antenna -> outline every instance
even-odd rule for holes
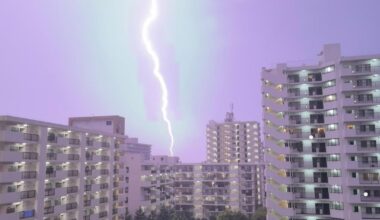
[[[231,111],[226,113],[225,123],[226,122],[233,122],[234,120],[234,112],[233,114],[234,106],[232,102],[230,106],[231,110],[230,108]]]

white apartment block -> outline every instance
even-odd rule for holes
[[[235,121],[232,112],[227,112],[225,121],[221,123],[213,121],[208,122],[206,134],[207,136],[207,162],[212,163],[246,163],[262,161],[261,154],[260,123],[253,121]]]
[[[272,69],[262,68],[262,81],[265,147],[266,177],[266,202],[269,220],[343,220],[380,219],[380,96],[380,55],[346,57],[340,55],[340,46],[336,44],[324,45],[318,65],[291,67],[281,63]]]
[[[0,219],[8,220],[29,219],[43,220],[104,219],[123,219],[128,201],[129,169],[126,165],[126,158],[129,154],[127,144],[138,145],[136,139],[130,140],[124,133],[124,119],[116,116],[86,118],[70,118],[70,126],[61,125],[9,116],[0,116]],[[147,153],[146,149],[142,149],[142,155]]]
[[[198,219],[213,219],[220,213],[227,209],[235,211],[240,211],[248,215],[252,215],[258,207],[263,206],[264,199],[262,165],[258,165],[251,163],[204,163],[200,164],[179,164],[174,166],[174,206],[176,211],[185,211],[194,213],[194,217]]]
[[[161,156],[153,156],[147,161],[142,154],[128,154],[126,161],[127,168],[129,171],[129,179],[130,184],[128,190],[129,201],[127,206],[130,214],[134,214],[140,207],[147,216],[153,212],[157,213],[162,205],[165,206],[172,206],[174,197],[173,193],[174,173],[174,166],[179,163],[179,157]]]

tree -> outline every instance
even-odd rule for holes
[[[124,220],[132,220],[132,217],[129,213],[128,208],[126,208],[125,213],[125,215]]]
[[[255,212],[253,216],[252,216],[250,220],[266,220],[266,216],[267,212],[266,208],[260,207],[262,208],[258,208]]]
[[[193,213],[186,211],[176,211],[174,214],[174,215],[171,220],[194,220]]]
[[[134,218],[134,220],[147,220],[147,218],[144,213],[142,209],[140,207],[136,212]]]
[[[175,213],[173,209],[170,208],[163,205],[160,208],[159,212],[157,216],[156,220],[171,220],[174,216]]]
[[[225,211],[219,214],[217,218],[217,220],[249,220],[247,216],[240,212],[237,212],[229,210],[225,210]]]
[[[157,215],[155,211],[152,211],[148,217],[148,220],[156,220],[157,219]]]

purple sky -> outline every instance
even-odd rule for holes
[[[210,119],[222,120],[230,103],[234,102],[236,119],[261,121],[260,71],[262,66],[272,66],[279,62],[300,63],[315,60],[324,43],[341,43],[343,55],[352,55],[380,53],[380,12],[380,1],[372,0],[357,1],[329,0],[299,1],[269,0],[263,1],[245,0],[161,0],[160,5],[160,16],[152,32],[154,42],[162,60],[162,71],[168,82],[170,104],[169,109],[173,124],[176,141],[176,153],[185,161],[199,161],[205,159],[205,126]],[[157,154],[167,154],[168,136],[160,115],[159,88],[151,72],[151,61],[145,52],[140,39],[141,25],[147,13],[148,0],[110,1],[26,1],[2,0],[0,4],[0,96],[1,102],[0,113],[66,124],[67,118],[73,116],[117,114],[126,117],[128,135],[139,137],[142,142],[153,144],[153,152]]]

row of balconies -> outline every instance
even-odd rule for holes
[[[8,220],[9,219],[31,219],[35,217],[35,211],[34,209],[30,209],[24,210],[20,208],[15,208],[9,207],[6,211],[5,213],[0,213],[0,219]]]
[[[365,68],[361,68],[357,69],[356,66],[349,68],[343,68],[341,73],[343,77],[344,76],[362,76],[367,75],[378,74],[380,73],[380,69],[379,66],[372,66],[368,64]]]
[[[3,162],[7,162],[26,161],[30,161],[28,160],[34,161],[38,159],[38,153],[34,152],[26,152],[8,151],[0,151],[0,162],[5,163]]]
[[[72,154],[56,153],[50,152],[46,154],[46,159],[50,161],[68,161],[76,161],[80,159],[80,158],[79,154]]]
[[[78,186],[68,186],[68,187],[50,188],[46,188],[45,191],[45,196],[47,197],[51,196],[60,197],[68,194],[77,193],[78,191]]]
[[[69,177],[78,177],[79,175],[79,171],[77,170],[53,170],[51,171],[47,171],[46,174],[46,178],[50,178],[63,179]]]
[[[86,214],[86,215],[83,216],[83,220],[94,220],[92,219],[96,220],[104,218],[108,216],[108,211],[100,211],[96,213],[92,210],[91,211],[91,212]]]
[[[375,89],[380,87],[380,82],[376,82],[370,81],[371,82],[361,84],[355,83],[354,82],[348,83],[344,83],[342,86],[342,90],[345,91],[351,91],[364,90]]]
[[[28,191],[15,192],[1,193],[0,196],[0,204],[7,204],[17,202],[21,200],[35,198],[36,196],[36,190],[26,190]]]
[[[347,98],[343,99],[342,102],[343,106],[362,106],[369,105],[380,104],[380,97],[372,97],[363,98],[361,99],[356,96],[353,97],[349,98]]]
[[[36,179],[37,175],[37,172],[35,171],[23,171],[19,172],[4,172],[0,173],[0,183],[9,183],[18,182],[22,180],[25,180]]]
[[[54,206],[51,205],[47,206],[44,207],[44,215],[48,215],[52,214],[57,215],[65,212],[68,211],[79,208],[77,202],[69,202],[71,203],[62,204]]]
[[[20,130],[15,130],[11,128],[7,128],[9,129],[1,130],[0,131],[0,140],[4,141],[5,142],[28,143],[34,143],[39,141],[39,135],[34,133],[22,132],[18,131]]]

